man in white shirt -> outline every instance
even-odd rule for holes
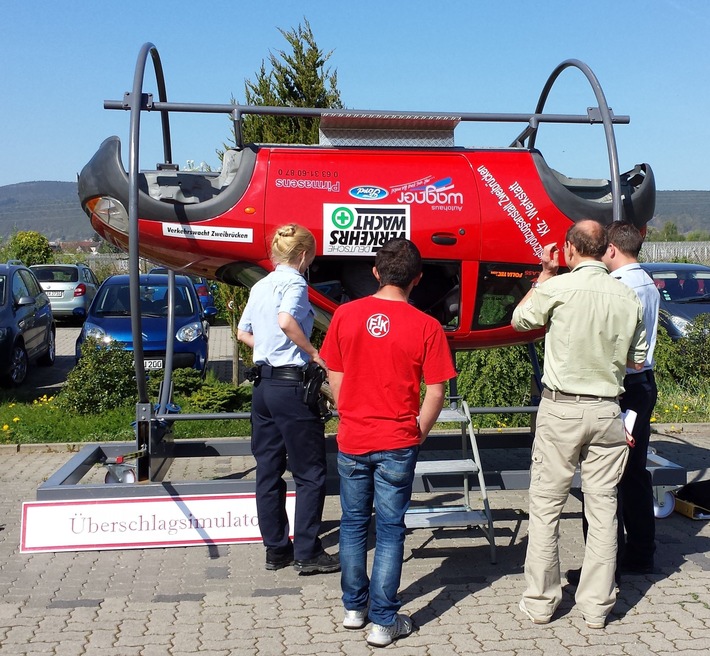
[[[648,346],[648,353],[641,372],[628,368],[623,382],[625,391],[620,398],[621,411],[634,410],[636,417],[632,433],[633,445],[629,449],[629,457],[618,487],[619,523],[617,573],[628,573],[643,574],[652,572],[654,567],[655,537],[655,522],[652,481],[646,466],[651,429],[650,421],[657,398],[657,389],[653,371],[659,309],[660,296],[651,277],[639,266],[638,257],[643,241],[642,235],[632,224],[625,222],[615,222],[607,227],[608,247],[602,261],[614,276],[634,291],[641,302]],[[570,584],[578,585],[581,569],[572,569],[566,575]],[[587,526],[584,522],[585,538]]]

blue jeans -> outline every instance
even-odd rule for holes
[[[364,610],[369,605],[369,619],[374,623],[386,626],[394,624],[401,603],[397,596],[400,583],[404,551],[405,525],[404,517],[410,503],[414,473],[419,447],[375,452],[363,455],[338,454],[338,470],[340,478],[340,497],[342,512],[340,527],[340,550],[342,598],[345,610]],[[376,543],[371,578],[367,573],[367,539],[374,504],[376,521]]]

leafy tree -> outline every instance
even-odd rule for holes
[[[5,250],[7,259],[16,259],[21,261],[27,266],[38,264],[52,263],[54,259],[54,254],[47,238],[39,232],[33,231],[18,231],[9,240]]]
[[[677,242],[686,240],[686,236],[679,232],[677,225],[672,221],[668,221],[663,225],[662,229],[650,228],[647,235],[647,241],[656,242]]]
[[[326,53],[318,47],[309,22],[304,18],[304,24],[288,31],[278,29],[289,44],[291,51],[280,50],[269,55],[270,70],[264,60],[253,80],[245,80],[245,91],[246,105],[329,108],[341,108],[340,92],[337,88],[337,72],[325,67],[333,52]],[[296,143],[309,144],[318,142],[318,118],[302,117],[282,117],[255,115],[248,115],[243,118],[242,130],[244,142],[267,143]],[[235,133],[231,144],[237,144],[237,138]]]

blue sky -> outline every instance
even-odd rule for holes
[[[116,134],[122,138],[126,160],[129,113],[102,109],[104,99],[120,99],[131,87],[138,53],[145,42],[156,44],[165,73],[169,101],[227,104],[232,96],[244,101],[244,79],[252,78],[270,52],[288,47],[277,28],[290,29],[307,17],[321,49],[334,51],[329,63],[337,71],[342,100],[348,108],[456,112],[532,112],[548,76],[564,59],[580,59],[594,71],[614,112],[631,116],[631,123],[615,128],[621,170],[649,161],[656,175],[657,189],[710,189],[708,162],[710,95],[710,3],[705,0],[648,0],[644,2],[553,0],[507,0],[487,1],[359,0],[353,4],[331,0],[182,1],[15,0],[5,4],[1,30],[0,185],[37,180],[72,181],[105,137]],[[544,125],[536,143],[550,164],[567,175],[608,178],[608,162],[602,127]],[[171,115],[174,161],[183,167],[188,159],[219,167],[215,151],[229,138],[229,120],[221,115]],[[582,73],[570,68],[560,76],[545,107],[549,112],[581,114],[596,101]],[[523,128],[520,124],[460,126],[455,135],[458,144],[467,146],[506,146]],[[143,116],[141,167],[150,169],[162,158],[157,115]],[[149,64],[145,91],[154,91],[154,74]]]

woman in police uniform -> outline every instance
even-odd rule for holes
[[[315,315],[308,300],[308,287],[303,275],[314,259],[316,251],[315,237],[305,228],[294,223],[277,228],[271,244],[271,259],[276,269],[254,285],[238,327],[237,338],[253,349],[253,358],[257,371],[252,400],[252,451],[256,461],[256,496],[259,525],[266,549],[266,569],[277,570],[293,563],[296,570],[305,573],[325,573],[339,570],[339,558],[324,552],[319,536],[325,495],[326,464],[323,422],[304,401],[304,373],[306,365],[311,361],[326,367],[310,340]],[[294,541],[289,540],[289,525],[286,513],[286,484],[282,478],[288,463],[296,488]]]

